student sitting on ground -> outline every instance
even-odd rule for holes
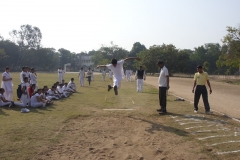
[[[36,107],[34,108],[39,107],[45,107],[46,105],[46,103],[42,102],[42,100],[40,94],[42,93],[42,89],[38,89],[36,93],[31,97],[31,107]]]
[[[55,94],[56,87],[54,86],[53,85],[51,89],[48,89],[47,93],[47,97],[48,97],[54,100],[58,100],[59,99],[59,95]]]
[[[71,88],[70,90],[67,85],[69,84],[67,83],[65,83],[63,87],[62,86],[63,91],[68,93],[69,95],[73,93],[74,92]]]
[[[60,94],[62,98],[67,98],[69,96],[67,96],[65,92],[64,94],[62,87],[64,85],[60,84],[57,86],[57,89]]]
[[[47,100],[46,91],[47,91],[44,87],[42,90],[42,94],[41,92],[40,96],[42,100],[42,102],[46,103],[46,105],[50,105],[54,103],[52,102],[51,99],[48,98]]]
[[[76,84],[74,82],[74,78],[71,78],[70,82],[68,84],[68,88],[71,88],[75,93],[76,91]]]
[[[4,88],[0,88],[0,104],[1,108],[3,106],[8,106],[10,108],[13,106],[18,105],[16,106],[26,107],[24,106],[23,105],[22,103],[10,101],[5,99],[4,94],[5,91]]]

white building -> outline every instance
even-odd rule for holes
[[[87,71],[89,67],[90,68],[93,69],[93,64],[94,64],[91,60],[92,56],[90,55],[79,54],[78,57],[79,63],[78,64],[79,68],[82,68],[82,66],[84,70]]]

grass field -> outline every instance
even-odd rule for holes
[[[102,81],[100,76],[95,76],[95,79],[89,87],[85,79],[85,87],[80,87],[76,73],[66,74],[64,78],[67,83],[74,76],[78,92],[63,100],[54,101],[54,105],[46,108],[30,108],[30,113],[21,113],[18,107],[12,108],[0,107],[0,133],[1,137],[0,146],[0,159],[163,159],[191,159],[196,155],[195,159],[238,159],[240,155],[240,124],[228,118],[217,114],[211,115],[205,115],[202,107],[199,114],[193,114],[193,106],[187,102],[179,101],[174,101],[176,97],[168,96],[167,108],[169,113],[164,116],[160,116],[155,110],[159,108],[158,99],[158,89],[145,85],[143,93],[136,93],[135,81],[123,83],[118,96],[114,95],[113,91],[107,92],[107,84],[112,84],[111,80]],[[131,140],[131,145],[128,150],[129,154],[125,155],[119,149],[113,148],[122,145],[122,140],[114,141],[114,147],[111,147],[107,144],[109,137],[116,135],[118,138],[124,135]],[[57,74],[38,73],[38,85],[41,87],[46,84],[50,88],[57,79]],[[12,73],[14,88],[14,92],[19,81],[19,73]],[[131,111],[107,111],[103,109],[135,109]],[[139,153],[135,153],[131,147],[139,148]],[[131,137],[138,137],[142,137],[135,141]],[[156,144],[155,139],[162,137]],[[16,92],[14,93],[14,101],[16,101]],[[175,155],[170,153],[176,149]],[[149,140],[149,145],[143,142]],[[151,150],[156,150],[157,153],[152,153]],[[148,148],[151,151],[145,153]],[[97,147],[99,152],[95,151]],[[102,154],[109,151],[108,154]],[[131,132],[132,128],[136,129]],[[142,155],[137,158],[138,154]],[[169,146],[165,148],[162,146]]]

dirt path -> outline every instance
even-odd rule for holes
[[[213,92],[209,97],[209,101],[211,109],[212,109],[238,119],[240,119],[240,105],[238,101],[239,101],[240,95],[240,86],[238,85],[234,85],[221,82],[210,81],[212,88]],[[170,80],[170,88],[169,93],[184,98],[184,99],[192,102],[193,100],[192,85],[193,87],[193,79],[189,78],[181,78],[171,77]],[[158,87],[158,77],[147,77],[147,80],[144,82],[146,83],[156,87]],[[203,105],[202,99],[200,99],[200,104]]]

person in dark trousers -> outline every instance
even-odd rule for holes
[[[158,114],[165,114],[167,113],[166,106],[167,102],[166,102],[167,100],[166,93],[169,88],[170,88],[169,83],[169,76],[168,69],[164,66],[164,62],[159,60],[157,64],[160,69],[159,80],[158,78],[159,86],[159,99],[160,109],[156,110],[160,113]]]
[[[202,66],[198,65],[200,66],[197,66],[197,71],[194,76],[194,82],[193,86],[192,93],[194,93],[194,112],[197,113],[198,113],[198,105],[201,94],[202,96],[203,101],[205,108],[205,113],[207,114],[211,114],[210,108],[208,100],[208,94],[206,86],[205,87],[206,81],[208,85],[210,90],[210,95],[212,92],[211,86],[209,80],[208,73],[203,71]],[[195,88],[195,92],[194,90]]]
[[[146,77],[145,71],[142,69],[142,65],[141,67],[140,65],[139,70],[137,70],[135,74],[135,78],[137,81],[137,91],[135,92],[142,92],[143,88],[143,81],[145,81]]]

